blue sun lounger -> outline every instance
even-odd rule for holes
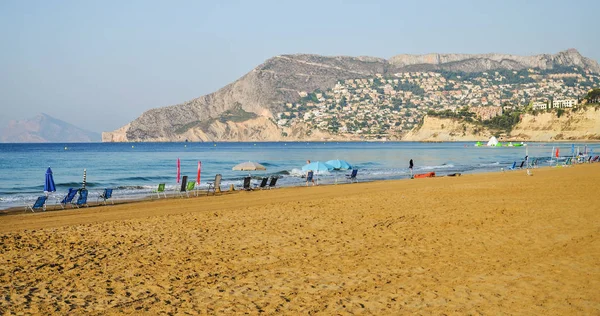
[[[78,199],[74,202],[76,203],[72,203],[73,206],[78,208],[84,206],[88,207],[89,206],[87,203],[88,194],[88,190],[86,189],[79,189],[79,194]]]
[[[63,210],[67,205],[71,204],[74,198],[77,194],[78,190],[73,188],[69,188],[68,191],[67,195],[60,201],[60,204]]]
[[[41,210],[45,211],[46,207],[45,202],[46,204],[47,196],[41,196],[39,197],[38,197],[34,204],[25,206],[25,212],[27,212],[27,210],[31,210],[32,214],[33,212],[34,214],[35,210]]]
[[[114,204],[114,200],[112,198],[113,189],[111,188],[105,188],[103,192],[103,193],[98,196],[98,201],[102,199],[103,204],[106,205],[107,200],[110,200],[112,204]]]

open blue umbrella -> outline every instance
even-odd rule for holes
[[[311,170],[315,172],[317,172],[330,171],[334,169],[334,167],[325,163],[323,163],[318,161],[316,162],[312,162],[302,167],[302,171],[307,171]]]
[[[341,160],[337,159],[335,160],[330,160],[326,162],[326,164],[332,166],[334,169],[339,170],[347,170],[352,169],[352,167],[349,163],[344,160]]]
[[[44,192],[48,193],[51,192],[55,192],[56,190],[55,184],[54,182],[52,170],[49,166],[46,172],[45,177]]]

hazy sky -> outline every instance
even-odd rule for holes
[[[496,52],[527,55],[549,53],[575,48],[584,56],[600,61],[599,23],[600,1],[511,1],[326,1],[178,1],[124,0],[118,1],[0,0],[0,126],[12,119],[26,119],[42,112],[90,130],[98,132],[116,129],[136,118],[148,109],[175,104],[212,92],[233,81],[274,55],[290,53],[311,53],[327,55],[366,55],[387,58],[397,54],[450,53],[481,53]]]

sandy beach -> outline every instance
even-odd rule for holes
[[[454,314],[587,315],[600,313],[600,164],[534,169],[531,177],[520,171],[435,178],[240,192],[218,196],[147,201],[76,210],[4,216],[0,217],[0,313],[49,314],[246,314],[373,314],[380,315],[417,314]]]

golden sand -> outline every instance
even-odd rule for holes
[[[409,314],[600,314],[600,164],[561,168],[536,169],[533,176],[526,176],[524,171],[426,179],[364,183],[334,186],[289,188],[206,197],[152,201],[76,210],[0,217],[0,313],[71,314],[184,314],[369,314],[386,315]]]

